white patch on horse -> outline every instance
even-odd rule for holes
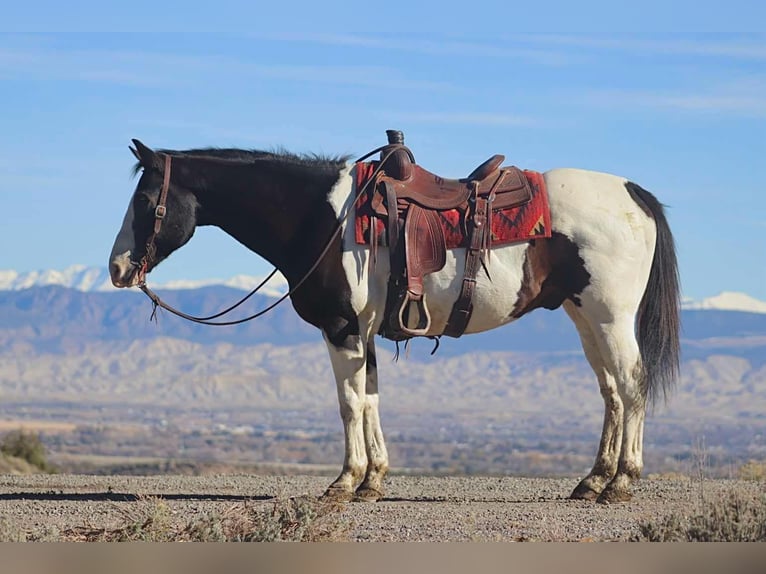
[[[381,249],[377,259],[375,276],[371,278],[369,274],[369,250],[367,246],[357,244],[355,238],[355,214],[350,214],[343,224],[344,228],[342,233],[343,247],[342,257],[343,267],[351,292],[351,305],[360,317],[360,329],[364,330],[364,320],[374,323],[377,310],[381,313],[385,305],[386,282],[389,267],[387,249]],[[354,164],[348,164],[340,171],[338,179],[328,194],[328,201],[340,222],[347,216],[348,210],[353,209],[356,196],[356,170]]]
[[[477,275],[473,303],[473,311],[465,333],[475,333],[488,330],[512,321],[511,313],[517,300],[523,277],[523,265],[527,244],[523,243],[494,248],[486,262],[486,271],[482,266]],[[466,248],[448,250],[445,267],[441,270],[424,277],[425,298],[432,320],[431,335],[438,335],[443,333],[455,302],[459,296],[466,260]]]
[[[116,237],[109,259],[109,265],[110,275],[114,284],[119,287],[128,286],[122,284],[122,278],[128,276],[133,266],[131,262],[131,256],[135,248],[135,243],[133,227],[135,215],[132,201],[131,200],[125,215],[120,229]]]
[[[584,296],[593,300],[601,300],[608,295],[610,299],[618,298],[618,307],[633,317],[646,287],[656,240],[656,227],[654,222],[630,196],[625,187],[626,179],[609,174],[568,168],[547,171],[545,178],[549,193],[552,226],[555,231],[562,233],[574,241],[590,275],[600,278],[585,289]],[[615,308],[604,308],[597,320],[610,320]],[[627,227],[624,221],[631,221]]]

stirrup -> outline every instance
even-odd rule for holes
[[[402,304],[399,310],[398,316],[399,320],[399,328],[406,334],[412,336],[426,336],[431,327],[431,317],[425,302],[425,294],[416,299],[412,297],[409,291],[407,291]],[[416,305],[419,320],[416,328],[412,329],[405,324],[404,315],[412,303]]]

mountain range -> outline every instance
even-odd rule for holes
[[[89,343],[145,340],[164,337],[187,340],[204,345],[222,343],[246,346],[266,343],[279,346],[288,346],[321,341],[320,331],[300,320],[288,300],[257,320],[230,327],[213,327],[193,324],[159,309],[155,320],[151,321],[152,303],[138,290],[85,291],[53,285],[0,292],[0,350],[23,345],[40,352],[63,354],[76,352]],[[694,357],[709,354],[717,349],[725,350],[727,354],[749,358],[759,363],[766,358],[766,314],[705,308],[682,310],[682,336],[685,357]],[[580,350],[579,337],[565,313],[538,310],[521,320],[495,330],[463,337],[458,340],[442,337],[438,357],[489,351],[555,352]],[[243,296],[243,291],[220,284],[192,289],[158,290],[164,300],[173,306],[195,315],[210,315],[230,305]],[[256,294],[243,305],[242,317],[273,303],[274,298]],[[425,356],[433,347],[430,341],[418,340],[412,343],[413,352]],[[393,347],[388,341],[381,341],[379,345]]]
[[[106,267],[90,267],[83,265],[73,265],[62,270],[42,270],[23,272],[12,270],[0,270],[0,291],[15,291],[29,288],[55,285],[86,292],[101,291],[117,291],[112,285]],[[724,310],[766,314],[766,303],[744,293],[726,291],[715,296],[699,300],[685,299],[682,303],[683,309],[696,310]],[[237,275],[227,279],[177,280],[154,286],[159,289],[174,290],[186,290],[212,286],[221,286],[248,291],[256,287],[265,277],[248,275]],[[278,272],[263,288],[261,292],[265,295],[275,297],[282,295],[287,289],[287,282]]]
[[[13,270],[0,270],[0,291],[10,290],[15,291],[34,287],[53,286],[60,286],[86,292],[101,291],[117,291],[112,285],[106,267],[90,267],[83,265],[73,265],[62,270],[41,270],[25,272],[20,272]],[[179,280],[157,285],[157,288],[177,290],[194,289],[207,286],[216,285],[249,291],[253,289],[262,281],[264,277],[245,275],[237,275],[228,279],[222,280],[217,279],[197,280]],[[281,274],[277,273],[261,290],[265,295],[277,297],[286,291],[286,281]]]

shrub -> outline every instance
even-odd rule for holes
[[[0,452],[8,456],[18,458],[26,461],[30,464],[44,472],[49,473],[55,472],[55,468],[47,461],[47,451],[38,434],[21,429],[10,432],[5,435],[0,442]]]
[[[702,501],[699,512],[687,517],[673,512],[657,523],[652,521],[639,524],[640,534],[632,540],[639,541],[668,542],[690,541],[709,542],[745,542],[766,541],[766,496],[762,495],[755,496],[732,490],[727,496],[711,501]]]

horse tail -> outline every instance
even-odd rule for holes
[[[679,374],[680,352],[680,281],[674,239],[665,215],[663,206],[652,194],[634,183],[629,182],[625,184],[632,198],[650,213],[656,223],[656,244],[649,277],[636,317],[636,330],[642,366],[642,392],[652,405],[660,393],[665,401],[674,388]]]

